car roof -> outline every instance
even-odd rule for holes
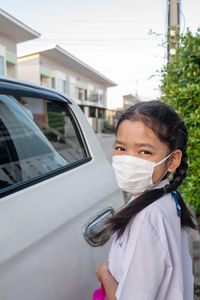
[[[71,104],[71,102],[69,98],[65,95],[53,89],[34,84],[27,82],[9,78],[5,77],[0,77],[0,92],[3,94],[8,95],[19,96],[30,97],[39,98],[43,97],[47,100],[52,100]]]

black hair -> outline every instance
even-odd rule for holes
[[[161,141],[168,145],[170,152],[171,153],[179,148],[182,152],[182,157],[180,165],[176,170],[168,184],[162,188],[148,191],[139,196],[133,201],[132,201],[110,219],[110,223],[112,230],[117,232],[118,239],[122,235],[127,225],[133,217],[143,209],[167,193],[174,191],[176,191],[183,181],[186,176],[188,166],[187,162],[188,158],[187,151],[187,146],[188,136],[187,129],[183,121],[171,107],[159,100],[154,100],[147,102],[140,102],[127,109],[121,116],[116,127],[116,135],[119,126],[124,120],[137,121],[142,121],[147,126],[152,129]],[[187,207],[181,195],[177,192],[179,196],[179,204],[181,207],[181,226],[196,229],[198,229],[194,222],[191,213]]]

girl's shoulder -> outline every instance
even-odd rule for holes
[[[135,216],[130,224],[130,227],[138,227],[143,228],[143,229],[154,233],[159,235],[159,234],[165,230],[168,230],[169,228],[173,228],[173,230],[178,230],[176,229],[180,227],[180,219],[177,215],[176,205],[173,196],[169,193],[163,196],[145,208],[141,211]]]
[[[147,206],[136,215],[139,215],[141,217],[144,215],[146,215],[146,217],[152,215],[166,215],[170,214],[174,212],[176,207],[174,198],[171,193],[166,193],[168,194],[164,194],[163,196],[156,200],[154,202]],[[132,199],[128,200],[131,201]],[[133,200],[134,202],[134,199]]]
[[[170,222],[175,219],[177,219],[177,214],[176,205],[173,197],[171,193],[169,193],[164,195],[160,198],[145,208],[143,213],[144,213],[146,218],[145,219],[152,222],[159,220],[165,220]]]
[[[162,237],[170,232],[173,232],[173,235],[179,235],[181,227],[180,224],[180,217],[178,217],[177,212],[176,204],[174,198],[171,193],[167,193],[146,207],[133,217],[128,227],[128,231],[133,233],[140,232],[140,235],[148,233],[152,235],[156,238],[162,239]],[[153,188],[161,188],[170,183],[168,180],[164,180]]]
[[[176,213],[176,207],[175,203],[174,198],[171,193],[166,193],[168,194],[165,194],[161,197],[145,208],[146,212],[147,213],[151,214],[167,216],[173,214],[175,211]]]

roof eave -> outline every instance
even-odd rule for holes
[[[18,43],[33,39],[40,37],[41,34],[34,30],[6,12],[4,10],[0,9],[0,18],[2,18],[2,22],[4,22],[6,26],[4,27],[2,26],[1,25],[0,32],[3,34],[14,40]],[[8,25],[9,27],[10,30],[8,30]]]
[[[36,52],[26,53],[26,55],[17,56],[20,58],[30,55],[38,54],[46,56],[66,66],[66,67],[71,69],[89,78],[92,78],[94,81],[99,83],[107,87],[114,87],[118,85],[94,69],[77,58],[56,44],[54,47],[50,47]]]

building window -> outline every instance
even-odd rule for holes
[[[46,76],[42,75],[40,75],[40,84],[43,86],[50,87],[50,78]]]
[[[51,86],[54,90],[55,88],[55,78],[53,78],[55,77],[51,78]]]
[[[51,86],[52,88],[57,90],[63,93],[66,93],[66,81],[62,79],[53,77],[51,79]]]
[[[0,56],[0,75],[5,75],[5,71],[4,62],[4,57],[2,56]]]
[[[53,88],[63,93],[66,93],[67,91],[66,86],[67,78],[67,74],[56,70],[52,71],[51,72],[51,84],[52,88]]]
[[[92,102],[97,102],[97,97],[96,93],[95,88],[93,85],[89,84],[88,87],[88,100]]]
[[[84,89],[80,88],[78,88],[78,99],[82,101],[84,100]]]
[[[76,98],[76,78],[72,76],[70,76],[69,81],[69,94],[72,98]]]
[[[90,107],[89,110],[89,117],[96,118],[96,108],[94,107]]]
[[[85,100],[87,101],[88,99],[88,92],[86,88],[84,91]]]
[[[98,92],[98,101],[100,104],[104,104],[104,93],[103,89],[100,89],[99,87]]]
[[[98,109],[98,118],[100,119],[104,119],[105,117],[105,110],[102,109]]]
[[[66,81],[62,79],[58,78],[56,80],[56,89],[61,92],[66,93]]]

